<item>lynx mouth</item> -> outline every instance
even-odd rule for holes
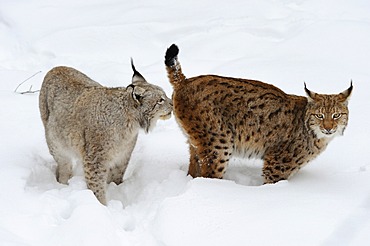
[[[160,118],[162,120],[167,120],[171,118],[171,112],[167,113],[169,114],[161,115]]]
[[[322,130],[321,132],[325,135],[329,137],[329,136],[333,136],[336,132],[336,130]]]

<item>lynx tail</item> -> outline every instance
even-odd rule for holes
[[[186,79],[185,75],[182,72],[180,63],[178,62],[178,58],[179,48],[174,44],[172,44],[167,50],[165,56],[165,63],[169,79],[171,84],[175,87],[177,87],[180,83]]]

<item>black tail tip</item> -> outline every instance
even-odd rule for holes
[[[177,56],[179,52],[179,48],[174,44],[172,44],[167,50],[165,56],[165,62],[166,66],[173,66],[175,63],[175,59]]]

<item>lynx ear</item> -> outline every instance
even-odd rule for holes
[[[311,102],[315,99],[316,95],[317,94],[307,89],[305,81],[304,83],[304,88],[308,98],[308,101]]]
[[[339,95],[341,98],[343,102],[344,102],[348,101],[351,95],[353,88],[352,81],[351,79],[350,87],[346,90],[340,93],[339,94]]]
[[[132,84],[139,83],[141,83],[146,82],[145,78],[137,71],[134,65],[133,60],[131,57],[131,65],[134,73],[132,79]]]
[[[130,84],[130,85],[126,87],[126,90],[130,92],[132,96],[132,97],[137,103],[141,104],[142,100],[142,99],[144,96],[145,89],[141,87],[136,85]]]

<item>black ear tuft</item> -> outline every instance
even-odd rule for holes
[[[348,89],[348,94],[350,95],[353,89],[353,83],[351,79],[350,86]]]
[[[172,44],[167,50],[165,56],[165,62],[166,66],[173,66],[175,63],[175,59],[176,59],[179,52],[179,48],[174,44]]]
[[[304,89],[308,97],[312,99],[313,97],[313,93],[309,90],[308,90],[305,81],[304,84]]]
[[[308,91],[305,81],[304,84],[304,89],[306,93],[309,93],[309,89]]]
[[[351,79],[350,87],[346,90],[340,93],[340,95],[342,95],[344,101],[346,101],[350,98],[353,88],[353,84]]]
[[[140,80],[141,81],[146,81],[145,79],[136,69],[133,62],[133,60],[131,57],[131,65],[134,73],[132,78],[132,82],[135,82]]]

